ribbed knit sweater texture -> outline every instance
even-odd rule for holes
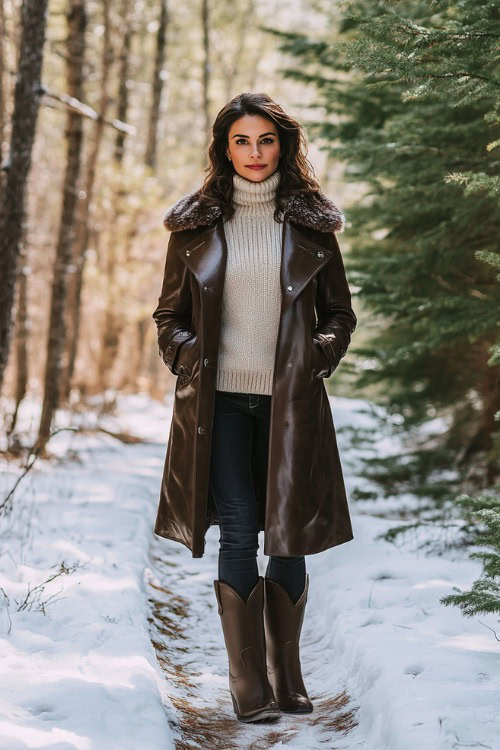
[[[273,215],[275,208],[274,200],[280,177],[279,171],[275,171],[272,175],[260,182],[249,181],[235,172],[233,176],[233,203],[236,209],[234,215],[224,223],[228,252],[222,304],[222,324],[216,384],[217,390],[271,395],[276,345],[280,318],[281,300],[280,273],[283,224],[276,222]]]

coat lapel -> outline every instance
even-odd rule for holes
[[[330,250],[311,240],[296,229],[289,221],[285,220],[283,230],[283,238],[281,268],[281,284],[283,305],[291,304],[302,290],[322,267],[326,264],[333,254]]]
[[[227,244],[222,219],[219,219],[214,225],[204,230],[177,248],[178,254],[196,278],[200,287],[201,297],[204,305],[215,306],[221,305],[227,256]],[[332,257],[332,251],[311,240],[285,219],[283,226],[280,280],[281,278],[282,307],[289,306],[314,276]]]
[[[220,220],[213,226],[205,229],[190,240],[177,248],[178,254],[196,278],[200,287],[202,301],[204,305],[217,306],[221,303],[222,291],[227,255],[227,246],[222,221]]]

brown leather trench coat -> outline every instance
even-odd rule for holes
[[[284,215],[281,269],[282,300],[272,390],[267,477],[260,476],[254,467],[254,478],[260,530],[264,531],[264,555],[310,555],[354,539],[332,414],[323,379],[331,375],[346,352],[357,321],[351,306],[351,296],[335,231],[344,230],[344,214],[322,193],[290,197]],[[220,208],[202,206],[198,190],[180,199],[166,213],[163,224],[170,232],[162,289],[153,317],[157,325],[159,354],[177,380],[155,529],[157,535],[183,543],[195,557],[203,557],[206,532],[211,525],[220,523],[209,485],[211,439],[227,247]]]

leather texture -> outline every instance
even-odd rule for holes
[[[306,573],[306,581],[303,593],[294,605],[287,592],[280,584],[265,577],[265,594],[264,615],[267,667],[269,680],[276,700],[281,710],[286,713],[310,713],[314,709],[304,684],[301,669],[299,641],[302,628],[309,587],[309,575]]]
[[[237,718],[241,721],[253,721],[279,718],[280,712],[267,676],[265,640],[263,618],[264,588],[263,579],[261,575],[245,602],[229,584],[219,580],[214,580],[214,585],[229,663],[229,686]]]
[[[357,322],[338,242],[334,231],[321,231],[284,219],[280,278],[282,297],[273,379],[267,476],[260,476],[253,455],[252,460],[260,530],[264,530],[264,554],[281,556],[313,554],[354,539],[332,413],[323,379],[331,376],[345,355]],[[159,355],[177,379],[155,529],[157,535],[180,542],[190,549],[194,558],[204,556],[205,534],[211,525],[220,523],[209,485],[211,439],[227,248],[222,217],[211,226],[200,226],[170,233],[161,292],[153,317],[157,326]]]

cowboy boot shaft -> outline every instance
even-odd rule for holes
[[[285,589],[279,584],[265,577],[265,596],[264,617],[268,676],[280,709],[287,712],[310,712],[312,708],[302,676],[299,644],[308,594],[309,576],[306,574],[306,583],[302,594],[294,605]]]
[[[283,658],[283,648],[285,644],[291,645],[298,644],[300,637],[304,618],[307,593],[306,586],[298,601],[293,605],[286,591],[281,585],[266,578],[266,601],[264,613],[265,625],[265,630],[273,636],[266,639],[267,657],[268,666],[275,669]]]
[[[214,585],[229,664],[229,686],[235,710],[239,719],[243,721],[251,720],[255,717],[270,718],[277,718],[280,712],[272,691],[267,674],[265,650],[265,636],[263,618],[264,590],[263,580],[260,576],[258,582],[245,602],[230,585],[218,580],[214,580]]]
[[[229,660],[230,672],[233,677],[237,678],[241,672],[241,654],[244,649],[251,648],[255,650],[257,662],[262,660],[262,667],[265,667],[265,634],[262,614],[264,599],[264,593],[263,586],[256,585],[245,603],[233,588],[221,581],[215,581],[214,583],[218,605],[218,611],[221,618],[224,637]]]

